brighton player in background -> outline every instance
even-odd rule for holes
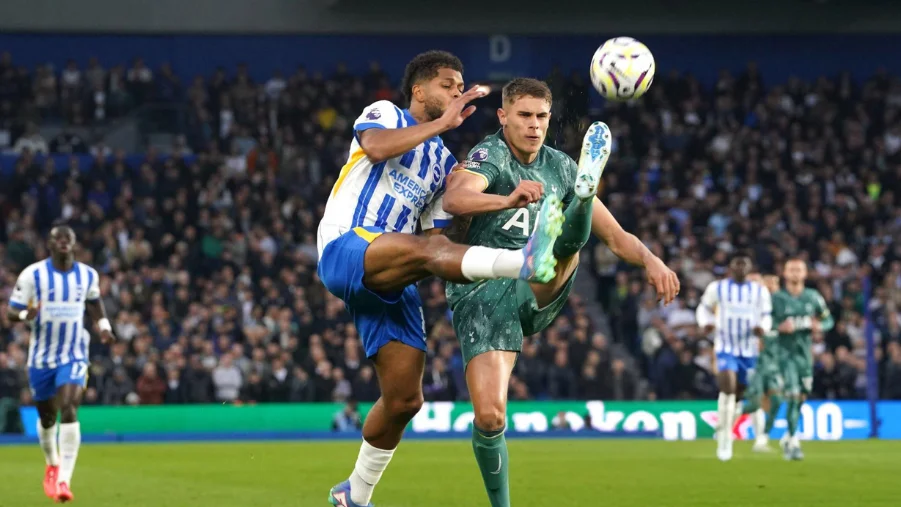
[[[61,225],[51,229],[49,240],[50,258],[28,266],[19,276],[9,303],[8,316],[11,321],[31,323],[32,330],[27,360],[29,383],[39,416],[37,432],[46,463],[44,482],[45,495],[59,502],[72,501],[71,483],[81,440],[77,412],[86,382],[89,363],[88,353],[90,337],[84,326],[85,310],[98,329],[101,340],[106,344],[115,338],[100,297],[98,272],[91,267],[75,261],[76,235],[70,227]]]
[[[812,389],[813,380],[812,333],[829,331],[834,326],[834,320],[823,297],[817,290],[805,287],[807,275],[807,265],[802,259],[792,258],[785,263],[783,270],[785,288],[773,296],[773,321],[778,333],[777,341],[781,359],[781,369],[785,384],[784,388],[787,404],[787,414],[788,430],[781,442],[785,459],[790,460],[802,460],[803,456],[797,432],[801,411],[801,407]],[[775,416],[775,410],[771,410],[771,414]]]
[[[483,278],[516,278],[543,283],[554,277],[553,244],[560,232],[560,224],[550,219],[562,216],[559,207],[547,206],[539,218],[540,226],[523,247],[515,250],[476,248],[453,243],[441,233],[452,217],[443,210],[442,199],[445,179],[456,162],[438,135],[459,126],[476,108],[466,104],[488,92],[477,86],[464,93],[461,60],[447,52],[433,51],[416,56],[406,67],[402,88],[410,108],[404,111],[388,101],[379,101],[367,107],[356,121],[348,161],[339,174],[318,230],[319,278],[332,294],[342,299],[353,318],[367,356],[373,360],[382,395],[366,417],[360,454],[349,479],[330,489],[329,502],[342,507],[369,506],[374,489],[396,450],[405,428],[423,404],[422,384],[426,347],[423,308],[415,283],[432,275],[460,283]],[[526,188],[520,190],[517,205],[523,207],[540,197]]]
[[[748,280],[752,265],[750,255],[739,251],[730,261],[728,278],[712,282],[706,289],[696,311],[698,324],[706,334],[714,333],[714,349],[716,356],[718,391],[718,407],[717,457],[724,462],[732,458],[732,429],[735,419],[738,399],[741,394],[740,389],[748,385],[749,378],[753,376],[759,349],[759,340],[772,328],[771,303],[771,294],[761,283]]]
[[[571,290],[579,259],[579,252],[594,231],[620,258],[645,267],[660,296],[668,303],[679,293],[677,277],[635,237],[625,232],[595,195],[609,155],[611,137],[608,126],[597,121],[586,132],[579,164],[560,151],[544,146],[553,98],[545,82],[520,77],[505,85],[498,117],[503,128],[474,147],[465,163],[451,175],[443,207],[456,216],[458,240],[479,248],[522,248],[547,204],[563,200],[566,205],[563,231],[552,248],[558,261],[556,278],[550,283],[538,285],[519,280],[487,280],[485,276],[468,283],[447,282],[447,299],[453,311],[453,323],[466,364],[466,380],[474,408],[472,447],[492,507],[510,507],[509,458],[505,437],[507,394],[511,373],[525,336],[535,334],[547,327],[561,311]],[[517,190],[528,184],[544,201],[531,205]]]

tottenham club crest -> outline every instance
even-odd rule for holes
[[[372,108],[366,116],[367,119],[372,120],[376,120],[380,119],[381,115],[380,111],[376,108]]]

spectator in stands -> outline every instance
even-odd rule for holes
[[[348,400],[345,405],[344,409],[336,414],[333,419],[332,426],[332,431],[339,432],[358,431],[362,429],[362,418],[358,410],[356,400]]]
[[[163,403],[167,388],[165,383],[158,373],[157,365],[151,361],[144,364],[142,374],[138,379],[136,385],[136,391],[140,399],[140,405],[158,405]]]
[[[85,68],[69,65],[60,73],[43,66],[24,76],[31,96],[19,101],[21,76],[10,56],[0,56],[0,145],[5,130],[22,155],[11,159],[0,203],[2,251],[0,294],[9,292],[19,269],[46,255],[40,231],[62,215],[77,223],[85,249],[79,255],[102,270],[102,292],[121,343],[108,348],[94,345],[90,399],[117,404],[141,395],[135,384],[147,364],[156,364],[163,377],[165,402],[374,400],[378,395],[373,373],[340,302],[324,291],[316,277],[315,228],[346,154],[350,125],[359,109],[376,98],[396,99],[389,77],[377,64],[359,78],[344,70],[319,78],[303,69],[254,82],[250,66],[205,77],[176,76],[164,65],[155,72],[139,59],[104,70],[95,59]],[[723,273],[727,251],[750,246],[765,269],[776,273],[787,255],[801,255],[811,263],[811,280],[827,298],[838,323],[819,345],[818,394],[843,398],[861,396],[865,382],[862,277],[868,273],[876,289],[871,300],[884,393],[893,393],[901,298],[901,193],[901,129],[897,118],[871,113],[889,109],[890,83],[880,76],[839,97],[844,81],[830,80],[764,89],[761,71],[751,66],[739,76],[725,73],[711,90],[678,73],[657,83],[640,103],[629,106],[607,103],[602,114],[616,136],[602,196],[617,219],[680,272],[685,289],[677,305],[661,309],[636,270],[616,262],[604,245],[585,250],[593,269],[582,270],[577,282],[588,284],[581,303],[574,297],[560,322],[526,341],[509,387],[511,399],[598,397],[610,399],[711,397],[709,343],[695,330],[692,315],[701,288]],[[33,118],[26,109],[36,107],[49,118],[100,122],[156,99],[189,105],[190,122],[184,141],[174,136],[171,160],[155,150],[130,157],[99,144],[89,147],[90,155],[43,160],[34,153],[82,149],[65,132],[48,147],[28,148],[36,130],[3,118]],[[468,396],[440,282],[421,284],[430,349],[424,388],[435,399],[464,399]],[[550,79],[561,92],[552,138],[559,148],[578,151],[580,126],[594,119],[585,108],[584,84],[559,72]],[[27,331],[0,324],[0,345],[22,373]],[[474,122],[444,140],[463,154],[481,136],[484,127]],[[83,111],[71,100],[77,89]]]

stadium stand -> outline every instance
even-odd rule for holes
[[[315,229],[336,174],[346,159],[350,125],[363,106],[377,99],[400,100],[392,77],[375,64],[368,74],[354,76],[339,67],[330,77],[299,70],[254,83],[245,66],[208,76],[176,76],[169,68],[150,69],[140,60],[104,70],[95,60],[86,68],[21,68],[8,53],[0,56],[0,149],[4,149],[0,198],[0,298],[7,299],[23,266],[48,255],[43,240],[51,224],[62,219],[76,227],[82,247],[79,258],[101,271],[104,300],[120,342],[108,348],[95,342],[86,404],[233,403],[376,400],[379,389],[341,302],[326,293],[316,277]],[[811,281],[826,297],[838,324],[829,334],[816,336],[815,397],[831,399],[861,398],[865,389],[862,278],[870,275],[875,288],[869,304],[877,330],[877,354],[883,398],[901,400],[901,241],[901,122],[901,80],[880,73],[859,84],[846,75],[767,86],[754,65],[739,75],[724,72],[710,90],[688,75],[661,76],[640,106],[611,105],[599,113],[616,135],[614,158],[606,171],[603,196],[616,217],[679,272],[684,288],[676,305],[658,307],[637,270],[618,262],[602,244],[585,251],[597,302],[574,296],[563,316],[547,331],[528,340],[511,384],[512,399],[674,399],[715,397],[709,342],[697,332],[693,310],[705,285],[723,273],[729,251],[751,247],[763,272],[776,270],[787,255],[800,255],[811,264]],[[47,118],[80,127],[110,120],[148,102],[188,105],[189,122],[167,151],[153,147],[141,154],[115,153],[63,129],[57,138],[43,139],[35,126]],[[421,283],[430,335],[425,391],[428,400],[467,399],[462,367],[440,281]],[[594,118],[584,77],[555,72],[547,78],[556,96],[553,143],[567,152],[577,151],[582,129]],[[24,368],[28,332],[0,317],[0,398],[30,403]],[[485,133],[497,127],[489,113],[447,137],[461,157]],[[609,325],[600,327],[588,304],[600,303]]]

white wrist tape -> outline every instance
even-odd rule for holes
[[[109,320],[107,318],[103,318],[98,321],[98,328],[102,331],[112,331],[112,327]]]

